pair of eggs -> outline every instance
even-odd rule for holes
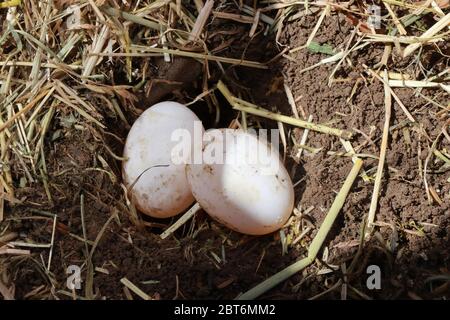
[[[279,229],[286,223],[292,211],[294,203],[294,194],[292,182],[280,159],[279,154],[267,141],[243,130],[217,129],[205,131],[198,117],[184,105],[174,102],[161,102],[147,109],[134,123],[128,135],[124,150],[123,178],[135,205],[143,213],[156,218],[167,218],[182,213],[195,201],[214,219],[235,231],[246,234],[259,235],[270,233]]]

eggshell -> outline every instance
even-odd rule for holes
[[[233,230],[250,235],[260,235],[270,233],[282,227],[288,219],[293,209],[294,203],[294,192],[292,182],[280,159],[278,151],[265,140],[259,139],[254,135],[240,130],[222,130],[208,131],[204,134],[203,164],[189,164],[186,169],[188,181],[194,196],[204,210],[213,218]]]
[[[174,140],[173,133],[177,130],[187,130],[192,139],[184,141],[184,147],[190,147],[194,139],[201,140],[204,130],[198,117],[189,109],[183,105],[175,102],[162,102],[152,106],[140,115],[133,125],[128,135],[124,150],[124,157],[128,159],[123,163],[123,179],[132,196],[133,201],[139,210],[150,216],[158,218],[167,218],[178,214],[184,211],[193,203],[194,199],[187,181],[185,171],[185,165],[180,156],[172,154],[175,147],[181,140]],[[164,165],[166,167],[153,167]]]

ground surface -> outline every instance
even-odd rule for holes
[[[321,150],[314,152],[305,150],[299,159],[298,150],[289,136],[286,154],[286,166],[294,182],[302,180],[296,187],[296,206],[303,215],[294,217],[283,231],[289,240],[288,252],[283,253],[279,233],[258,237],[244,236],[231,231],[212,221],[203,211],[171,237],[161,241],[159,234],[176,220],[155,220],[138,215],[128,206],[121,186],[120,157],[129,126],[107,108],[101,112],[101,121],[106,127],[105,131],[96,131],[91,123],[61,103],[46,137],[44,149],[48,181],[36,180],[21,184],[20,180],[26,174],[21,163],[13,163],[11,167],[18,203],[6,203],[5,219],[0,226],[0,237],[13,233],[15,241],[34,243],[51,243],[54,213],[57,217],[50,272],[45,270],[50,250],[45,248],[30,247],[31,255],[8,256],[0,260],[0,282],[12,290],[17,299],[70,299],[72,294],[66,287],[68,265],[81,265],[83,282],[79,297],[116,299],[137,298],[119,281],[125,277],[154,299],[232,299],[305,255],[308,247],[352,166],[351,157],[328,155],[329,151],[346,152],[338,138],[314,132],[309,133],[306,145]],[[364,157],[364,169],[370,181],[358,178],[316,262],[308,268],[264,294],[263,298],[278,299],[337,298],[449,298],[449,283],[432,277],[449,275],[450,250],[450,190],[448,166],[430,154],[434,140],[436,149],[450,152],[450,141],[441,135],[442,128],[448,127],[448,95],[436,89],[423,90],[420,95],[410,88],[393,89],[418,123],[411,125],[397,103],[393,104],[386,161],[376,220],[378,224],[372,240],[360,246],[361,230],[370,205],[378,160]],[[371,45],[351,54],[334,75],[335,81],[329,88],[328,79],[336,64],[329,64],[300,72],[330,55],[304,48],[291,54],[289,60],[281,56],[269,64],[269,70],[210,64],[210,89],[219,78],[226,82],[234,92],[262,107],[293,116],[283,84],[291,89],[300,117],[355,132],[351,143],[357,153],[379,156],[385,112],[383,83],[366,73],[363,64],[373,68],[382,58],[384,46]],[[251,25],[216,18],[206,26],[208,48],[217,55],[266,62],[282,51],[304,45],[319,20],[319,12],[285,23],[276,46],[274,36],[264,36],[262,27],[253,38],[248,37]],[[194,81],[183,72],[160,68],[161,61],[152,60],[147,77],[176,83],[147,86],[135,93],[137,99],[118,99],[128,123],[132,124],[138,113],[157,97],[188,103],[201,93],[204,84],[198,63],[180,61],[176,64],[199,75]],[[420,80],[429,69],[435,75],[448,68],[449,41],[425,48],[420,57],[402,58],[393,50],[387,64],[389,71],[403,73]],[[342,13],[333,12],[324,19],[314,39],[318,44],[330,46],[335,52],[345,49],[355,28]],[[216,114],[204,100],[190,105],[208,127],[228,126],[238,115],[217,92],[221,110],[220,120],[215,122]],[[382,273],[381,290],[368,290],[366,267],[373,264],[380,266]],[[126,78],[121,70],[106,76],[107,83],[126,84]],[[427,183],[437,195],[429,201],[424,185],[424,164],[428,164]],[[304,130],[285,126],[298,144]],[[86,93],[82,98],[101,104],[107,103],[100,96]],[[276,128],[274,121],[259,119],[263,127]],[[349,287],[339,285],[338,281],[345,278]],[[248,118],[249,124],[256,124],[256,118]],[[230,4],[228,12],[238,12]],[[120,63],[108,67],[119,70]],[[305,235],[293,244],[303,230]],[[351,273],[345,273],[353,260]],[[124,102],[134,101],[135,108]]]

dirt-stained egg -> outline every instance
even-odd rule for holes
[[[124,150],[123,179],[133,202],[139,210],[150,216],[158,218],[167,218],[181,213],[189,207],[194,201],[186,176],[185,167],[193,152],[194,139],[201,139],[204,130],[199,119],[190,109],[179,103],[166,101],[153,105],[140,115],[133,125],[127,137]]]
[[[273,145],[255,135],[241,130],[221,129],[207,131],[204,135],[204,143],[201,164],[189,164],[186,168],[187,176],[193,195],[203,209],[214,219],[235,231],[246,234],[255,235],[261,235],[273,232],[282,227],[287,221],[292,212],[294,204],[294,191],[291,179],[280,158],[279,153]]]

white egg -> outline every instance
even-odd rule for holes
[[[133,202],[139,210],[148,215],[158,218],[166,218],[179,214],[188,208],[194,201],[185,173],[186,154],[174,153],[175,149],[192,148],[194,139],[201,140],[204,130],[198,117],[184,105],[174,102],[162,102],[152,106],[140,115],[133,125],[129,133],[125,144],[124,153],[125,160],[123,166],[123,178],[127,187],[130,191]],[[188,134],[189,139],[180,140],[179,132]]]
[[[194,196],[204,210],[213,218],[233,230],[250,235],[260,235],[270,233],[279,229],[286,223],[293,209],[294,203],[294,191],[291,179],[281,161],[278,151],[264,139],[258,139],[255,135],[239,130],[222,129],[208,131],[204,134],[203,159],[202,164],[187,164],[187,178]]]

